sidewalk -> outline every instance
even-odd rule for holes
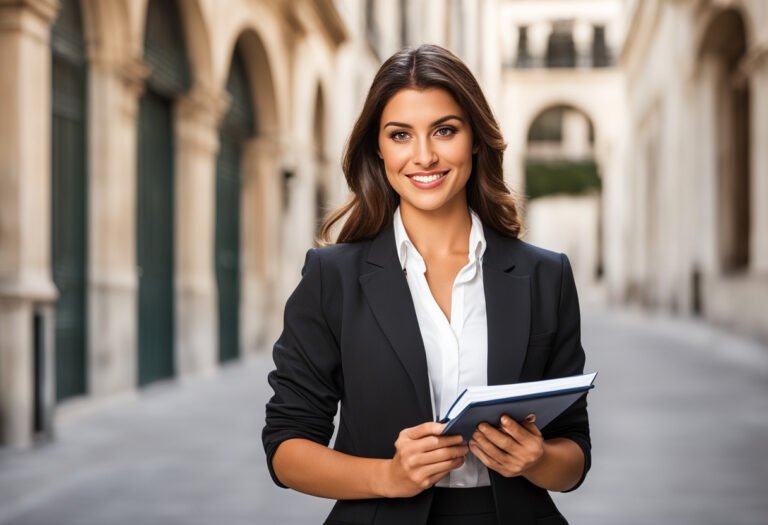
[[[594,466],[583,487],[574,493],[553,495],[572,525],[620,524],[625,525],[763,525],[768,523],[768,497],[764,483],[768,476],[768,348],[696,322],[674,320],[625,311],[613,312],[585,307],[583,341],[588,355],[587,370],[600,372],[590,399]],[[154,525],[265,524],[307,525],[321,523],[332,503],[274,487],[267,473],[260,437],[264,405],[270,394],[265,375],[272,365],[268,351],[256,358],[223,368],[214,378],[181,383],[173,382],[143,390],[138,396],[79,411],[67,410],[59,419],[57,440],[30,452],[0,452],[0,525]]]
[[[590,395],[590,415],[594,465],[584,486],[574,493],[554,495],[562,511],[574,524],[671,525],[768,525],[768,490],[765,485],[768,474],[768,348],[753,341],[726,333],[698,321],[680,320],[630,311],[610,312],[602,310],[585,315],[583,340],[587,353],[587,369],[599,371],[595,389]]]

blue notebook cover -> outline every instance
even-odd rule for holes
[[[595,386],[591,384],[586,386],[507,398],[473,402],[466,407],[458,414],[450,420],[444,419],[440,422],[449,422],[442,434],[447,435],[461,434],[467,443],[478,426],[482,421],[498,427],[502,415],[506,414],[518,422],[522,421],[528,414],[535,414],[537,428],[542,429]]]

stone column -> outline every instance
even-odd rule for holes
[[[296,138],[291,147],[291,160],[288,164],[293,174],[284,187],[284,198],[287,206],[282,215],[282,219],[274,218],[274,225],[282,231],[281,245],[282,261],[279,291],[276,295],[278,305],[283,306],[301,278],[301,271],[305,258],[306,251],[313,246],[315,218],[315,185],[317,181],[314,169],[314,143],[310,140],[303,140]]]
[[[501,115],[503,101],[501,97],[502,87],[502,51],[499,45],[499,9],[498,0],[484,0],[481,5],[481,25],[483,29],[480,44],[480,77],[485,95],[498,120]]]
[[[0,113],[0,256],[0,443],[13,446],[29,446],[36,433],[50,434],[54,396],[55,363],[53,357],[53,304],[57,295],[51,276],[50,233],[51,187],[50,163],[51,79],[50,26],[56,14],[58,1],[50,0],[0,0]],[[35,378],[35,364],[42,365],[42,375]]]
[[[175,332],[177,373],[181,377],[203,374],[212,374],[218,365],[218,338],[217,297],[214,262],[216,182],[216,156],[218,152],[218,127],[220,119],[229,104],[226,95],[194,89],[177,102],[175,120],[176,153],[175,176],[175,225],[176,239],[175,254],[176,328]]]
[[[95,398],[133,390],[137,384],[137,337],[138,329],[137,306],[136,221],[138,102],[149,69],[138,59],[119,59],[102,56],[92,51],[89,67],[89,135],[88,139],[89,187],[89,231],[88,342],[89,392]]]
[[[529,51],[536,67],[545,67],[546,63],[546,57],[549,37],[552,31],[552,23],[540,21],[530,25],[528,32]]]
[[[250,140],[245,144],[244,153],[241,219],[241,286],[242,292],[240,309],[241,327],[241,354],[245,355],[261,349],[268,341],[273,341],[279,334],[282,323],[283,305],[279,303],[277,280],[283,267],[280,255],[280,227],[283,213],[282,176],[279,167],[279,144],[272,137],[262,136]]]
[[[752,54],[753,71],[750,80],[750,92],[752,108],[751,113],[751,181],[751,212],[750,265],[753,272],[764,274],[768,273],[768,209],[765,205],[768,200],[768,151],[764,146],[768,141],[768,42]]]

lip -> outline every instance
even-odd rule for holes
[[[443,183],[450,171],[451,170],[434,170],[436,171],[424,172],[418,172],[407,174],[405,175],[413,185],[420,189],[432,189],[438,186]],[[437,174],[442,174],[444,175],[434,181],[428,183],[424,183],[416,181],[413,177],[416,176],[427,176],[434,175]]]

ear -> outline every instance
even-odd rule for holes
[[[378,148],[377,149],[377,154],[379,158],[383,160],[383,156]]]

